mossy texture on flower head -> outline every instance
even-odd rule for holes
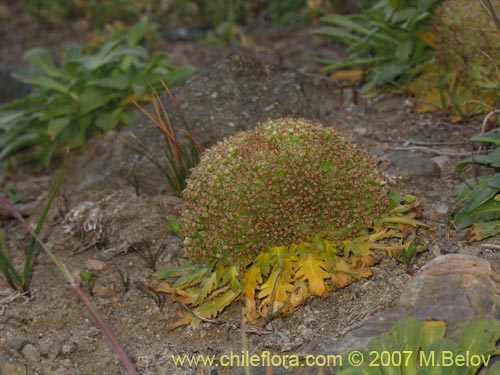
[[[371,158],[334,131],[302,119],[280,119],[269,121],[250,131],[240,133],[224,140],[205,152],[199,165],[194,169],[183,194],[186,204],[181,214],[180,222],[188,255],[193,261],[206,262],[217,259],[226,263],[244,266],[251,262],[258,253],[273,246],[287,246],[318,235],[325,239],[339,241],[354,237],[367,228],[386,208],[386,194],[380,183],[380,177]]]

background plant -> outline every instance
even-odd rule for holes
[[[369,375],[394,374],[405,375],[428,374],[435,374],[450,375],[454,374],[473,375],[478,373],[483,366],[470,362],[462,365],[455,361],[451,363],[444,361],[442,354],[446,353],[453,358],[460,356],[471,358],[473,356],[482,356],[492,365],[486,373],[491,375],[500,373],[500,362],[493,363],[492,357],[500,355],[500,350],[496,348],[500,338],[500,320],[481,318],[466,323],[463,327],[455,340],[445,338],[447,324],[443,321],[430,321],[421,322],[413,317],[405,317],[397,321],[389,332],[380,335],[370,340],[366,349],[360,351],[368,358],[374,358],[370,355],[370,351],[392,353],[397,352],[402,354],[401,360],[387,361],[378,367],[374,366],[369,367],[369,360],[357,367],[350,367],[346,356],[342,362],[343,366],[338,375],[365,374]],[[427,363],[420,358],[430,358],[433,355],[435,360]],[[412,355],[406,356],[402,353],[409,353]]]
[[[456,165],[455,171],[459,172],[469,165],[481,165],[491,168],[492,174],[468,179],[462,183],[455,189],[454,194],[456,202],[456,206],[452,214],[454,225],[459,229],[463,229],[471,227],[467,232],[467,239],[469,243],[493,236],[500,233],[500,174],[498,170],[500,166],[500,134],[496,132],[490,132],[477,135],[471,138],[471,142],[480,142],[495,145],[484,155],[474,155],[462,161]]]
[[[94,28],[100,29],[106,25],[118,21],[130,24],[139,21],[142,16],[146,15],[150,15],[162,9],[162,1],[154,0],[132,1],[134,0],[21,0],[21,3],[25,10],[31,14],[37,21],[45,25],[54,26],[60,26],[68,21],[73,22],[80,19],[85,19],[89,20]]]
[[[148,21],[144,19],[125,33],[119,32],[111,36],[110,40],[101,46],[69,47],[63,57],[61,67],[57,69],[49,52],[41,48],[36,48],[27,52],[24,57],[36,70],[29,72],[22,72],[14,74],[17,79],[33,86],[32,92],[26,97],[7,104],[0,108],[0,161],[15,155],[16,162],[43,161],[46,165],[50,162],[52,155],[64,146],[81,147],[85,145],[89,136],[100,133],[131,121],[135,114],[128,104],[133,100],[145,99],[150,87],[159,85],[161,80],[173,85],[193,73],[193,69],[188,66],[177,68],[167,63],[166,55],[158,52],[150,59],[148,51],[139,44],[148,27]]]
[[[4,233],[0,228],[0,274],[12,289],[30,296],[30,286],[34,261],[35,247],[37,243],[37,236],[39,235],[51,206],[56,196],[62,181],[63,171],[59,175],[39,218],[36,225],[35,229],[32,234],[30,242],[24,255],[24,267],[22,273],[17,271],[14,265],[14,260],[9,251],[4,237]],[[13,203],[4,194],[0,192],[0,203],[9,211],[14,209]]]
[[[382,0],[376,2],[359,14],[347,15],[332,14],[322,18],[323,22],[330,24],[314,31],[315,35],[323,36],[337,41],[347,46],[348,57],[346,61],[340,62],[318,59],[314,59],[326,66],[321,70],[327,72],[350,69],[362,69],[366,75],[366,84],[362,87],[364,91],[387,85],[398,88],[402,88],[420,73],[419,65],[433,58],[433,41],[431,25],[432,14],[441,0],[416,0],[398,1]]]
[[[191,132],[190,127],[178,103],[166,84],[162,81],[164,89],[182,121],[183,125],[183,132],[187,139],[187,142],[180,139],[177,132],[175,131],[165,106],[157,91],[153,87],[152,94],[152,103],[154,110],[154,114],[149,113],[147,110],[136,102],[134,102],[137,107],[158,129],[161,133],[165,141],[165,145],[161,150],[163,159],[155,154],[151,149],[132,133],[131,139],[121,138],[123,142],[137,152],[145,156],[163,175],[166,179],[167,183],[170,188],[179,197],[186,186],[186,182],[193,168],[199,163],[201,155],[204,149],[194,134]]]

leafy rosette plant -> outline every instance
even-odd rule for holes
[[[205,152],[199,165],[193,170],[182,196],[186,202],[180,216],[180,230],[184,238],[186,259],[177,266],[167,268],[157,273],[158,278],[177,278],[174,284],[164,283],[158,290],[173,293],[177,302],[195,307],[190,313],[184,313],[172,327],[214,317],[241,294],[245,295],[247,320],[252,321],[261,316],[269,317],[293,311],[311,295],[321,296],[371,274],[369,267],[376,262],[375,249],[384,249],[392,253],[399,253],[413,243],[405,240],[409,233],[398,229],[426,225],[415,219],[419,205],[410,197],[406,201],[397,195],[388,196],[372,158],[332,130],[302,119],[281,119],[269,121],[250,131],[240,133],[224,140]],[[400,239],[389,243],[376,243],[381,240],[396,237]]]
[[[23,58],[34,67],[32,71],[18,72],[13,75],[18,80],[33,87],[31,93],[25,97],[11,102],[0,108],[0,163],[13,158],[18,162],[42,162],[48,165],[54,153],[67,147],[78,148],[84,146],[90,136],[104,132],[122,124],[129,124],[136,115],[130,104],[134,100],[147,99],[152,87],[159,87],[162,80],[170,86],[186,78],[195,71],[191,66],[176,67],[169,64],[166,54],[158,53],[151,57],[147,49],[140,44],[150,26],[145,18],[126,32],[118,31],[111,36],[110,40],[100,46],[70,47],[63,56],[61,66],[57,68],[50,52],[42,48],[35,48],[26,52]]]
[[[469,140],[475,142],[489,143],[494,145],[487,154],[481,155],[477,155],[465,159],[456,165],[455,172],[459,172],[469,165],[480,165],[491,168],[492,174],[471,178],[466,180],[455,189],[454,194],[456,203],[453,212],[453,222],[456,227],[461,230],[467,228],[467,240],[469,243],[482,240],[486,238],[494,236],[500,233],[500,172],[498,172],[500,165],[500,135],[495,132],[489,132],[476,135]]]

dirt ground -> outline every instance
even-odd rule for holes
[[[145,230],[157,234],[167,220],[176,216],[180,202],[177,198],[161,196],[136,196],[132,187],[111,193],[105,189],[88,192],[79,196],[72,195],[70,187],[63,187],[61,197],[51,215],[43,236],[76,275],[86,266],[96,274],[96,284],[91,299],[107,320],[142,374],[160,374],[156,364],[167,374],[215,374],[244,373],[241,368],[175,366],[170,355],[191,354],[218,355],[242,351],[244,336],[248,341],[248,351],[258,353],[267,350],[277,354],[307,354],[302,351],[313,340],[330,340],[339,338],[397,300],[402,289],[411,277],[401,263],[379,253],[380,262],[373,268],[373,276],[355,283],[324,298],[311,298],[293,315],[280,318],[265,326],[250,326],[246,335],[241,332],[242,302],[235,303],[220,315],[218,324],[208,323],[168,331],[167,326],[175,321],[180,307],[167,298],[161,312],[151,295],[137,285],[153,281],[152,272],[143,256],[127,247],[136,231]],[[434,231],[421,231],[419,240],[428,244],[428,250],[417,257],[416,270],[430,259],[440,254],[457,253],[476,255],[497,263],[500,259],[499,251],[478,245],[467,245],[464,233],[456,231],[448,222],[448,210],[452,205],[451,192],[459,181],[452,172],[453,165],[472,149],[466,140],[479,130],[472,125],[453,124],[438,116],[414,113],[406,97],[381,95],[342,108],[330,123],[361,147],[380,158],[381,168],[384,163],[382,156],[397,148],[426,147],[417,154],[436,163],[440,166],[440,176],[394,176],[388,168],[387,179],[391,190],[416,195],[424,207],[424,220],[438,228]],[[94,322],[55,267],[44,254],[39,254],[34,270],[31,300],[22,302],[21,298],[0,305],[0,363],[12,363],[19,369],[26,365],[28,374],[80,375],[125,373]],[[305,60],[313,50],[332,56],[338,55],[329,44],[309,36],[307,30],[290,34],[280,29],[257,31],[250,47],[260,58],[294,68],[311,71],[317,68]],[[0,187],[14,188],[22,194],[20,208],[33,224],[54,180],[54,171],[32,172],[19,170],[12,172],[1,171]],[[166,40],[164,46],[178,64],[188,62],[203,68],[223,57],[234,48],[202,46],[193,42],[176,42]],[[108,209],[116,214],[102,223],[103,228],[85,236],[79,230],[81,223],[64,221],[62,215],[85,201],[97,201],[108,198]],[[19,255],[30,239],[17,224],[0,211],[0,223],[6,235],[8,248]],[[163,245],[165,249],[158,261],[158,267],[172,263],[179,254],[180,242],[172,235],[164,233],[163,237],[151,239],[155,246]],[[99,244],[113,236],[121,236],[123,244],[106,253]],[[11,294],[6,285],[0,283],[0,300]],[[8,47],[3,43],[0,55],[10,54]],[[129,286],[125,285],[120,273],[129,277]],[[484,242],[495,244],[498,240],[492,239]],[[286,369],[274,369],[276,375]],[[16,256],[16,263],[21,264],[22,259]]]

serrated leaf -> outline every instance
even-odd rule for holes
[[[230,289],[228,291],[221,295],[206,302],[202,305],[193,310],[195,313],[197,315],[207,319],[211,319],[217,316],[223,310],[236,298],[240,295],[240,292],[236,292]]]
[[[325,262],[319,259],[310,253],[305,259],[300,259],[297,263],[298,268],[295,275],[295,278],[300,279],[307,281],[309,290],[312,295],[323,296],[327,294],[328,290],[325,280],[331,278],[331,274],[325,271],[326,266]]]
[[[243,294],[249,298],[253,300],[255,299],[255,292],[258,288],[258,287],[262,282],[262,276],[260,267],[254,264],[253,264],[246,270],[243,285]]]

